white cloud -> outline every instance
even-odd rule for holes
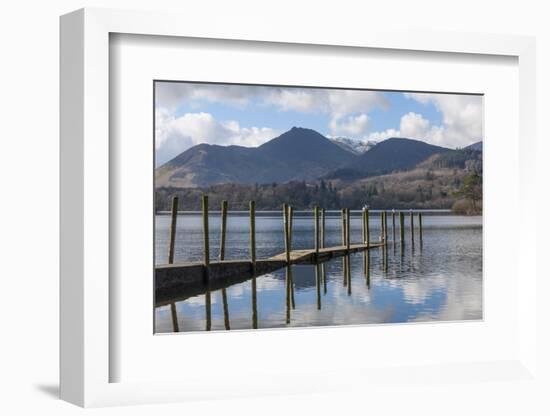
[[[330,128],[332,135],[349,135],[357,137],[363,135],[366,131],[368,127],[369,121],[369,117],[365,114],[361,114],[356,116],[349,116],[342,119],[341,117],[336,117],[332,118],[330,124]]]
[[[418,102],[424,104],[432,103],[442,114],[443,120],[442,129],[439,144],[451,147],[460,147],[470,144],[475,141],[482,140],[483,136],[482,103],[482,97],[477,95],[439,94],[415,93],[406,93],[405,96]]]
[[[311,88],[275,88],[267,91],[269,92],[263,98],[264,105],[272,105],[283,111],[294,111],[307,113],[316,112],[321,112],[330,114],[334,118],[339,118],[349,115],[360,113],[366,113],[374,108],[388,108],[389,102],[383,93],[375,91],[349,90],[315,89]]]
[[[201,103],[205,101],[211,103],[222,103],[226,105],[239,106],[253,105],[270,106],[280,111],[292,111],[302,113],[321,113],[328,114],[336,127],[330,126],[333,133],[341,128],[337,126],[342,123],[341,132],[351,134],[363,134],[365,130],[362,126],[367,124],[366,113],[375,108],[389,108],[389,102],[386,96],[381,92],[376,91],[283,87],[271,87],[238,85],[159,82],[155,86],[156,108],[163,108],[173,113],[177,107],[186,104],[194,106],[197,110],[201,108]]]
[[[410,112],[402,116],[400,124],[400,135],[404,137],[420,139],[436,145],[446,145],[445,140],[444,128],[440,126],[435,126],[431,125],[430,121],[426,119],[420,114],[412,112]]]
[[[365,138],[368,140],[377,141],[377,142],[385,140],[392,137],[398,137],[400,136],[400,132],[399,130],[391,129],[386,129],[388,130],[377,132],[372,132]]]
[[[201,100],[211,102],[216,102],[238,106],[245,106],[255,96],[261,93],[266,87],[256,87],[239,85],[217,84],[204,84],[188,83],[166,82],[159,82],[155,84],[155,96],[156,106],[168,109],[172,111],[179,105],[196,100]]]
[[[391,129],[384,131],[371,133],[366,137],[370,140],[381,141],[391,137],[402,137],[421,140],[429,143],[435,145],[452,148],[465,146],[479,139],[482,136],[471,136],[468,134],[457,132],[455,128],[446,124],[442,125],[434,125],[420,114],[414,112],[410,112],[405,114],[401,117],[399,130]]]
[[[160,108],[156,110],[156,129],[155,133],[156,159],[157,167],[191,147],[201,143],[224,145],[257,146],[280,134],[277,130],[269,128],[260,128],[256,127],[242,128],[237,121],[218,122],[211,114],[203,112],[197,113],[187,113],[179,117],[172,116],[168,110]]]

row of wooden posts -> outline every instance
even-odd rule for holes
[[[326,220],[325,209],[315,206],[313,210],[315,239],[314,246],[315,253],[318,258],[320,249],[325,247],[326,230],[325,226]],[[293,207],[288,204],[283,204],[284,241],[285,245],[285,256],[287,264],[291,263]],[[210,262],[209,227],[209,219],[208,196],[203,194],[202,201],[203,243],[203,262],[207,269]],[[174,263],[176,230],[178,206],[178,197],[174,196],[172,200],[168,261],[169,265]],[[249,201],[250,234],[250,259],[254,269],[256,262],[255,201]],[[225,246],[227,226],[228,203],[224,200],[221,205],[221,232],[219,260],[225,260]],[[350,228],[350,209],[344,208],[341,210],[342,232],[342,245],[349,250],[351,245]],[[367,247],[371,244],[369,220],[369,209],[362,208],[362,241]],[[379,242],[388,244],[388,212],[384,210],[380,216],[380,233]],[[399,212],[399,221],[400,243],[405,245],[405,212]],[[409,214],[410,236],[411,243],[414,244],[414,213],[410,209]],[[396,211],[391,210],[393,243],[396,243]],[[418,220],[419,242],[423,242],[422,212],[417,213]]]
[[[284,203],[283,208],[284,238],[285,242],[287,306],[286,322],[290,324],[290,310],[295,308],[292,271],[291,266],[293,207]],[[252,316],[253,328],[258,328],[258,322],[255,271],[256,263],[255,202],[251,200],[249,204],[250,232],[250,259],[252,267]],[[208,202],[208,196],[204,195],[202,199],[203,245],[205,278],[208,283],[210,259]],[[326,220],[325,210],[316,206],[314,210],[315,252],[317,258],[321,249],[325,247],[326,230],[325,226]],[[178,202],[178,196],[173,196],[172,203],[169,251],[169,264],[174,263]],[[219,260],[225,260],[225,247],[227,224],[228,205],[227,201],[222,201],[221,212],[221,232]],[[342,229],[342,245],[349,250],[351,246],[350,229],[351,218],[349,209],[341,209]],[[369,209],[362,209],[362,240],[367,250],[370,244]],[[387,211],[382,211],[380,218],[380,243],[388,244],[388,230]],[[320,275],[324,276],[324,290],[326,294],[326,280],[324,264],[320,273],[318,263],[316,267],[317,295],[317,308],[321,309],[320,290]],[[211,330],[211,294],[208,288],[205,295],[206,321],[206,330]],[[221,289],[224,314],[224,325],[226,329],[230,329],[227,294],[226,288]],[[348,256],[343,258],[344,276],[344,285],[348,287],[348,294],[351,294],[350,267]],[[405,216],[403,212],[399,212],[400,244],[405,245]],[[175,304],[171,303],[171,310],[172,318],[174,325],[174,331],[179,332]],[[414,213],[409,211],[411,243],[414,244]],[[396,212],[392,209],[392,227],[393,243],[396,244]],[[418,212],[419,240],[422,245],[422,213]],[[368,286],[370,281],[368,264],[365,264],[365,272]]]

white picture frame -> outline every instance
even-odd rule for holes
[[[109,104],[110,90],[109,67],[109,36],[115,33],[141,35],[234,40],[254,42],[276,42],[282,44],[329,45],[338,48],[367,48],[431,52],[443,54],[498,55],[517,58],[519,71],[519,176],[518,185],[519,227],[515,236],[523,241],[536,241],[536,216],[527,214],[535,196],[529,178],[535,170],[535,43],[534,38],[500,35],[407,31],[351,30],[329,35],[319,27],[304,32],[291,28],[281,32],[276,24],[251,27],[239,26],[239,33],[228,23],[209,26],[186,15],[97,9],[83,9],[61,17],[61,338],[61,398],[81,406],[99,406],[188,400],[201,398],[267,394],[271,390],[290,393],[331,390],[340,387],[339,381],[308,384],[305,380],[315,381],[315,373],[293,374],[289,382],[289,372],[268,375],[262,380],[240,381],[222,390],[219,385],[205,391],[207,373],[202,379],[182,377],[179,381],[111,382],[110,367],[118,358],[110,348],[110,314],[111,302],[109,277],[112,265],[110,257],[110,172],[113,168],[109,153]],[[517,350],[506,359],[465,363],[442,363],[438,366],[418,364],[413,378],[427,379],[440,372],[450,380],[458,378],[479,381],[482,372],[509,380],[521,380],[535,375],[536,365],[536,275],[534,251],[518,245],[515,273],[522,270],[522,279],[517,281]],[[364,374],[344,366],[332,371],[335,379],[352,379],[359,383],[374,384],[387,378],[387,373],[403,378],[412,371],[383,367]]]

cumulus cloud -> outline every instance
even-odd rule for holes
[[[243,106],[249,103],[252,98],[265,92],[266,88],[241,85],[181,83],[173,82],[157,82],[155,85],[155,99],[156,107],[161,107],[172,111],[179,105],[188,102],[200,100],[215,103],[222,103],[237,106]]]
[[[316,112],[320,112],[329,114],[334,118],[338,119],[347,115],[362,113],[366,113],[374,108],[389,108],[389,102],[385,95],[376,91],[323,89],[303,88],[276,88],[269,90],[263,98],[266,105],[272,105],[283,111],[294,111],[307,113]]]
[[[380,141],[392,137],[405,137],[425,141],[431,144],[452,148],[465,146],[482,139],[481,112],[481,108],[474,105],[465,104],[465,108],[455,114],[450,111],[446,113],[442,111],[443,115],[443,125],[435,125],[418,113],[410,112],[403,115],[400,120],[400,125],[398,130],[394,129],[370,133],[367,138],[370,140]],[[421,100],[429,100],[422,96]]]
[[[201,102],[214,103],[222,103],[226,105],[237,106],[256,105],[273,107],[279,111],[292,111],[302,113],[321,113],[326,114],[337,123],[342,123],[341,119],[354,116],[356,123],[365,123],[363,115],[375,108],[389,108],[389,100],[382,92],[374,91],[287,87],[273,87],[238,85],[160,82],[156,84],[155,95],[156,108],[163,108],[172,112],[179,106],[186,103],[200,108]],[[346,120],[345,125],[349,125],[351,120]],[[364,130],[359,130],[361,134]],[[349,127],[355,131],[353,127]]]
[[[438,144],[454,147],[459,147],[467,145],[475,141],[482,140],[483,136],[483,108],[482,97],[477,95],[439,94],[417,93],[406,93],[405,96],[422,104],[433,104],[442,115],[442,129]]]
[[[332,135],[351,135],[357,137],[363,135],[366,131],[368,127],[369,121],[369,117],[365,114],[361,114],[356,116],[340,117],[333,117],[330,122],[330,128]]]
[[[225,145],[257,146],[278,135],[280,133],[274,129],[256,127],[242,128],[237,121],[218,122],[211,114],[203,112],[195,113],[187,113],[179,117],[174,117],[166,108],[158,108],[156,112],[156,121],[155,142],[157,167],[191,147],[201,143]]]

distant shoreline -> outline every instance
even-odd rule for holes
[[[414,213],[420,212],[427,215],[450,215],[469,216],[462,214],[458,214],[449,209],[411,209]],[[201,215],[203,211],[197,210],[178,210],[178,215]],[[282,214],[282,209],[277,210],[255,210],[256,214]],[[313,215],[313,209],[308,210],[296,210],[293,212],[297,215]],[[239,214],[246,215],[250,212],[247,210],[229,210],[228,214]],[[385,211],[391,213],[391,209],[387,210],[381,209],[369,209],[369,213],[379,213]],[[342,210],[327,210],[324,211],[328,214],[334,214],[339,216]],[[171,215],[171,211],[157,211],[154,215]],[[405,209],[403,210],[395,209],[395,213],[403,212],[408,214],[411,210]],[[360,214],[362,210],[356,210],[350,209],[350,214]],[[220,214],[221,210],[210,210],[208,214]]]

